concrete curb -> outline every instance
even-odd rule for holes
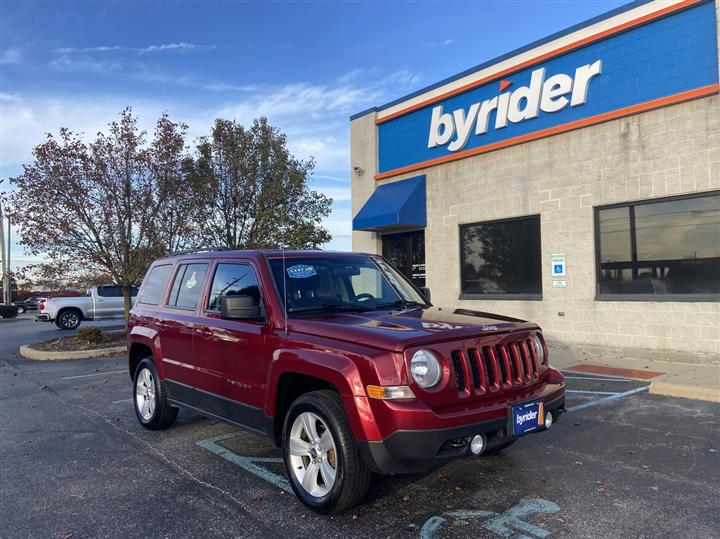
[[[655,394],[659,395],[677,397],[696,400],[700,400],[720,403],[720,388],[701,387],[697,386],[658,381],[652,383],[649,390],[649,394]]]
[[[60,360],[83,359],[111,356],[125,353],[128,347],[124,346],[89,350],[63,351],[42,351],[32,348],[28,345],[22,345],[19,349],[20,355],[31,360],[45,361]]]

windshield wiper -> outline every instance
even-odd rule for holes
[[[425,307],[426,305],[422,303],[417,302],[403,299],[399,299],[394,301],[375,305],[375,309],[380,309],[392,307]]]
[[[288,312],[302,312],[320,310],[352,310],[367,311],[374,310],[373,307],[350,303],[327,303],[325,304],[321,304],[308,306],[294,307],[289,307]]]

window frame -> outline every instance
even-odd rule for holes
[[[220,265],[236,265],[249,266],[252,270],[255,276],[260,296],[260,302],[261,320],[232,320],[233,322],[250,323],[257,323],[266,324],[268,320],[266,309],[266,303],[259,275],[258,268],[253,264],[251,260],[241,259],[217,259],[209,272],[211,275],[207,283],[204,298],[202,312],[205,315],[220,315],[221,309],[209,309],[208,306],[216,274]]]
[[[715,196],[720,196],[720,190],[669,196],[596,206],[593,207],[593,212],[595,275],[595,301],[673,302],[720,302],[720,294],[609,294],[600,292],[602,266],[600,246],[600,222],[599,213],[603,210],[622,208],[628,208],[630,213],[631,253],[631,259],[637,260],[637,235],[634,230],[635,225],[634,216],[634,208],[638,206]]]
[[[460,289],[459,300],[509,300],[532,301],[542,301],[543,297],[542,231],[542,219],[540,213],[512,217],[466,223],[459,224],[459,268],[460,280],[459,287]],[[464,229],[472,226],[487,225],[532,219],[538,219],[538,227],[540,246],[540,293],[494,294],[488,294],[468,293],[464,292],[464,282],[465,274],[463,258]]]
[[[164,300],[161,306],[164,308],[179,310],[189,312],[197,312],[199,308],[199,300],[204,296],[206,296],[205,290],[207,285],[207,279],[209,271],[211,268],[211,262],[208,260],[197,260],[192,259],[186,260],[178,261],[172,273],[172,278],[168,280],[164,294]],[[198,300],[193,308],[177,306],[169,304],[170,296],[177,277],[182,268],[192,264],[206,265],[206,269],[203,281],[200,285]],[[184,278],[184,271],[183,273],[183,280]]]

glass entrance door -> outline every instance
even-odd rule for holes
[[[424,230],[409,232],[405,233],[382,235],[383,256],[388,260],[399,270],[407,276],[417,287],[425,287],[425,261]]]

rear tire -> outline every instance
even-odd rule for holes
[[[19,305],[18,308],[18,314],[24,314],[26,312],[26,308],[23,306]]]
[[[360,455],[345,415],[342,401],[335,391],[324,390],[311,392],[303,395],[293,402],[284,421],[282,446],[285,466],[292,488],[299,499],[312,510],[324,514],[336,514],[352,507],[363,501],[368,491],[373,476]]]
[[[133,382],[133,403],[138,420],[143,427],[150,430],[159,430],[167,428],[175,421],[179,410],[168,403],[164,384],[159,377],[152,358],[148,357],[140,361],[135,371]]]
[[[59,313],[55,321],[56,326],[60,329],[65,330],[73,330],[80,326],[82,319],[82,313],[76,309],[65,309]]]

